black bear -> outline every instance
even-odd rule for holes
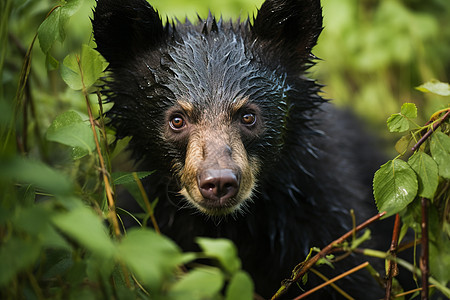
[[[109,77],[105,82],[105,94],[114,105],[107,115],[119,138],[132,136],[129,146],[142,169],[156,171],[147,179],[146,186],[152,198],[160,197],[154,213],[162,231],[186,250],[194,250],[196,236],[221,237],[230,239],[236,244],[244,267],[254,279],[257,293],[268,298],[278,289],[282,280],[289,277],[294,266],[303,260],[311,247],[323,247],[350,229],[352,225],[349,210],[354,208],[358,222],[375,213],[371,195],[371,177],[378,164],[377,156],[366,144],[357,122],[348,114],[333,107],[318,95],[321,86],[304,75],[316,58],[311,52],[322,29],[322,13],[320,0],[266,0],[253,20],[229,22],[211,16],[194,24],[168,21],[164,26],[158,13],[144,0],[97,0],[93,21],[94,36],[98,50],[109,63]],[[356,275],[336,283],[357,299],[376,298],[384,293],[364,270]],[[340,297],[326,288],[314,296],[324,299]],[[346,259],[341,271],[355,263]]]

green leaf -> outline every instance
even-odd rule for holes
[[[31,235],[36,236],[40,233],[44,231],[46,227],[50,225],[51,212],[43,207],[42,205],[36,205],[26,208],[17,210],[13,218],[12,222],[15,228],[22,230],[26,232]]]
[[[92,152],[96,147],[92,130],[89,124],[82,120],[81,116],[76,111],[68,111],[55,118],[55,119],[47,130],[46,136],[47,140],[56,142],[80,149],[73,149],[73,158],[75,159],[80,158],[85,155]]]
[[[75,90],[81,90],[83,86],[83,83],[81,79],[81,72],[82,68],[80,55],[76,54],[68,54],[64,59],[60,69],[61,76],[66,83],[69,87]]]
[[[76,241],[94,254],[99,257],[103,257],[105,260],[112,259],[116,251],[115,246],[109,236],[101,218],[93,212],[93,210],[84,206],[80,206],[66,213],[61,213],[53,217],[52,220],[55,226],[60,230]]]
[[[67,0],[53,10],[49,16],[42,22],[38,29],[38,37],[42,51],[47,54],[55,41],[63,42],[65,38],[65,32],[64,27],[67,22],[72,15],[77,11],[81,4],[80,0]]]
[[[450,179],[450,137],[442,132],[438,131],[432,134],[430,144],[430,148],[431,154],[434,160],[438,165],[439,175],[447,179]]]
[[[123,152],[128,146],[131,139],[131,137],[125,137],[125,138],[117,140],[117,138],[114,142],[113,152],[110,155],[111,159],[115,158],[115,157]],[[114,134],[110,134],[113,135],[114,137]]]
[[[73,265],[73,259],[72,255],[73,255],[71,251],[63,250],[48,249],[45,253],[46,257],[43,270],[42,279],[47,280],[57,277],[61,276],[67,272]]]
[[[408,130],[409,128],[409,121],[403,117],[400,113],[396,113],[398,114],[393,114],[388,118],[387,123],[388,128],[390,132],[403,132]]]
[[[418,195],[425,198],[432,199],[437,188],[438,184],[438,167],[435,161],[427,154],[422,151],[417,151],[409,158],[408,163],[415,172],[416,172],[419,186],[418,191]]]
[[[120,242],[119,249],[120,259],[134,272],[144,285],[150,286],[152,290],[157,290],[161,287],[162,281],[172,275],[174,270],[182,261],[183,257],[181,252],[177,246],[170,240],[162,236],[157,234],[152,230],[141,228],[128,230],[125,238]]]
[[[47,53],[46,58],[46,62],[47,70],[50,71],[57,70],[59,67],[59,61],[58,61],[49,53]]]
[[[321,265],[326,265],[333,269],[335,268],[332,262],[332,261],[335,257],[335,256],[331,254],[317,260],[316,265],[320,266]]]
[[[65,175],[53,169],[41,162],[29,159],[17,158],[13,158],[4,160],[0,159],[0,178],[15,180],[22,183],[29,183],[33,184],[37,187],[41,188],[50,193],[57,195],[69,195],[72,191],[72,184]]]
[[[302,280],[302,284],[305,285],[307,284],[308,280],[308,274],[307,272],[304,276],[303,274]]]
[[[412,138],[411,134],[410,133],[408,134],[403,136],[399,139],[395,145],[395,147],[396,151],[400,154],[402,154],[407,151],[411,142]]]
[[[254,289],[253,282],[251,278],[246,272],[242,271],[237,271],[231,279],[226,292],[226,300],[230,300],[239,299],[245,300],[245,299],[249,300],[253,299]]]
[[[417,116],[417,108],[415,104],[413,103],[404,103],[401,108],[401,113],[404,117],[409,118],[416,118]]]
[[[109,278],[113,271],[117,261],[109,258],[106,258],[97,254],[89,253],[83,257],[86,264],[86,271],[87,279],[92,282],[99,280],[104,280],[109,281]]]
[[[414,103],[404,103],[401,108],[401,112],[396,114],[392,114],[388,119],[387,121],[387,125],[391,133],[392,132],[403,132],[409,129],[410,125],[409,124],[409,119],[412,118],[416,118],[417,116],[417,109]]]
[[[450,94],[450,85],[447,83],[440,82],[439,80],[432,80],[428,82],[423,84],[418,87],[415,88],[418,90],[424,92],[430,92],[438,95],[445,96],[449,96]]]
[[[93,85],[100,77],[103,72],[106,68],[108,64],[100,54],[95,50],[87,45],[83,44],[80,55],[75,54],[71,54],[65,57],[61,66],[61,75],[64,81],[74,90],[81,90],[84,86],[86,89]]]
[[[71,157],[73,160],[77,160],[87,155],[92,154],[92,151],[94,150],[86,150],[85,148],[77,147],[73,147],[71,150]]]
[[[204,267],[200,268],[196,268],[191,271],[174,284],[169,293],[171,299],[212,299],[216,298],[222,287],[224,282],[224,276],[218,268],[210,267]],[[243,298],[234,298],[238,300]]]
[[[381,167],[375,174],[373,183],[374,189],[374,196],[379,212],[387,211],[387,214],[383,217],[387,217],[397,213],[404,209],[407,205],[413,201],[417,193],[418,185],[416,175],[406,162],[398,159],[389,161]]]
[[[118,185],[130,183],[135,183],[136,181],[134,177],[133,172],[116,172],[112,173],[112,178],[115,185]],[[154,172],[152,171],[150,172],[136,172],[138,179],[142,179],[148,176]]]
[[[0,249],[0,260],[2,265],[0,269],[0,287],[5,286],[21,271],[33,266],[35,262],[38,258],[41,250],[41,245],[38,241],[31,239],[21,239],[16,237],[12,237],[2,242]]]
[[[241,262],[237,255],[237,251],[235,246],[230,240],[224,239],[196,238],[196,241],[200,246],[203,252],[209,257],[217,259],[225,270],[231,274],[237,271],[241,268]]]
[[[430,255],[431,259],[430,266],[433,271],[433,275],[435,277],[446,285],[449,283],[450,273],[450,254],[448,250],[450,247],[450,242],[448,236],[442,233],[441,237],[441,241],[435,242],[430,243]]]
[[[53,214],[50,206],[45,203],[35,205],[21,209],[17,209],[11,221],[16,230],[20,230],[37,239],[45,246],[61,249],[70,249],[69,245],[59,233],[54,228],[51,223],[51,218]]]
[[[355,249],[357,248],[363,243],[371,239],[371,233],[370,229],[366,229],[362,235],[358,237],[353,240],[352,241],[351,245],[351,249]]]
[[[148,213],[148,209],[145,203],[142,193],[137,184],[134,178],[133,173],[125,172],[115,172],[112,176],[115,185],[123,185],[144,211]],[[140,179],[144,178],[153,173],[153,171],[149,172],[137,172],[138,178]]]
[[[430,269],[432,270],[433,276],[440,281],[443,285],[447,285],[450,281],[450,251],[448,251],[450,248],[450,238],[446,233],[442,231],[442,226],[440,220],[440,214],[435,207],[431,206],[429,212],[428,220],[429,220],[429,233],[430,242],[429,246],[430,256]]]
[[[70,290],[71,296],[70,300],[75,299],[85,299],[83,298],[72,298],[77,290],[81,289],[79,288],[85,284],[82,283],[86,282],[87,272],[87,260],[85,259],[77,259],[75,258],[77,257],[73,258],[73,263],[71,267],[67,270],[67,272],[64,277],[65,282],[70,282],[70,286],[71,286]]]
[[[406,228],[403,228],[403,234],[405,234],[406,229],[410,228],[413,229],[416,234],[420,234],[421,232],[421,228],[420,224],[421,220],[421,201],[413,201],[409,206],[408,204],[407,209],[406,209],[400,213],[401,221],[402,219],[402,224],[406,226]]]
[[[36,197],[36,194],[35,189],[33,185],[29,184],[22,187],[17,191],[19,191],[19,195],[18,198],[24,206],[30,206],[34,205]]]

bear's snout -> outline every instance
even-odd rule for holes
[[[218,206],[225,205],[227,201],[235,197],[239,190],[239,176],[233,170],[229,169],[205,169],[198,174],[198,186],[201,194],[207,202],[214,201]]]

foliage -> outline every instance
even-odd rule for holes
[[[450,245],[450,219],[448,208],[450,204],[450,193],[449,189],[450,179],[450,129],[449,122],[450,108],[443,109],[433,114],[426,126],[420,126],[414,123],[413,119],[417,117],[417,107],[411,103],[404,103],[400,113],[391,115],[386,122],[390,132],[402,132],[407,134],[400,139],[396,146],[399,155],[385,164],[374,175],[374,194],[376,203],[380,212],[386,211],[386,217],[396,214],[400,214],[403,220],[403,236],[409,226],[415,230],[418,237],[422,237],[422,244],[430,243],[431,251],[430,262],[432,273],[443,286],[447,285],[450,280],[450,255],[447,250]],[[448,92],[444,83],[434,81],[423,84],[419,89],[441,94],[445,96]],[[423,226],[430,228],[431,235],[428,242],[424,237]],[[429,212],[429,216],[424,220],[424,210]],[[422,204],[422,211],[418,209]]]
[[[225,240],[199,239],[200,253],[184,253],[171,241],[146,225],[157,202],[150,203],[139,183],[149,172],[132,173],[124,171],[121,155],[128,140],[115,141],[114,133],[104,125],[103,114],[109,106],[101,102],[98,79],[102,76],[107,64],[95,50],[89,17],[95,0],[39,1],[5,0],[0,3],[0,260],[0,298],[139,298],[198,299],[202,298],[249,299],[254,296],[252,280],[242,269],[233,244]],[[449,38],[448,14],[449,2],[440,0],[424,3],[412,0],[399,1],[324,1],[325,29],[316,51],[317,55],[326,60],[311,71],[329,85],[325,90],[328,96],[343,104],[354,106],[361,115],[376,122],[395,109],[397,99],[412,98],[420,105],[419,118],[444,108],[443,96],[448,95],[448,84],[430,81],[419,88],[432,93],[410,92],[410,87],[434,77],[445,79],[450,60],[448,45],[437,42]],[[447,121],[406,161],[396,158],[382,167],[375,177],[375,195],[378,207],[391,215],[400,212],[405,226],[420,231],[419,197],[430,198],[430,251],[432,275],[445,285],[450,277],[448,262],[449,233],[448,210],[449,149]],[[193,21],[197,11],[205,17],[208,9],[223,13],[223,18],[252,15],[263,0],[212,1],[206,6],[203,0],[189,1],[171,0],[154,3],[163,15],[169,13],[181,19],[186,15]],[[407,104],[390,120],[390,132],[410,131],[395,146],[403,157],[409,157],[408,146],[441,118],[442,112],[434,115],[430,124],[421,127],[412,122],[418,111],[415,105]],[[115,207],[114,190],[119,186],[127,188],[146,213],[140,227],[120,233],[120,216],[113,212],[129,213]],[[215,267],[193,264],[195,258],[207,258],[216,262]]]
[[[387,211],[388,213],[387,217],[392,215],[405,208],[414,198],[416,194],[418,184],[414,172],[404,161],[398,160],[390,161],[382,166],[375,174],[374,179],[374,195],[380,212]],[[390,200],[395,199],[394,202]]]

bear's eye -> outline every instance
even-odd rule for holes
[[[186,124],[186,123],[182,116],[178,116],[178,115],[172,118],[169,123],[170,127],[174,130],[179,130],[183,128]]]
[[[251,126],[255,124],[256,120],[256,116],[252,113],[247,113],[242,116],[241,121],[244,125],[249,126]]]

